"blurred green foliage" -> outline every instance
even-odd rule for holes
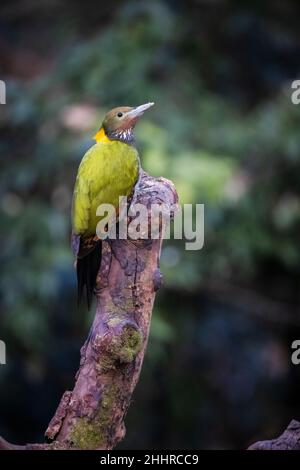
[[[284,424],[289,409],[286,400],[275,419],[274,412],[279,396],[269,403],[269,387],[290,377],[288,358],[284,369],[282,357],[288,354],[289,328],[274,329],[271,310],[268,326],[250,315],[258,309],[245,297],[244,311],[237,307],[234,290],[230,290],[225,302],[216,303],[211,288],[216,285],[242,286],[275,302],[288,303],[288,308],[298,306],[300,204],[299,199],[300,177],[300,107],[291,103],[290,82],[298,77],[299,36],[296,19],[299,8],[292,0],[275,7],[248,2],[175,2],[161,0],[152,2],[123,1],[102,10],[95,1],[74,2],[71,20],[68,14],[70,2],[64,1],[49,8],[44,0],[38,10],[18,12],[19,2],[5,2],[0,28],[15,55],[6,69],[7,105],[1,107],[0,124],[1,174],[0,178],[1,268],[0,286],[1,300],[0,337],[7,341],[8,365],[0,371],[1,401],[8,404],[0,425],[0,430],[20,439],[35,439],[42,424],[46,425],[62,390],[70,386],[78,358],[78,349],[91,318],[85,311],[77,312],[75,304],[75,277],[69,244],[71,195],[77,167],[106,111],[115,105],[134,105],[154,100],[156,105],[137,127],[136,132],[144,169],[154,175],[162,175],[173,180],[178,190],[181,203],[205,203],[205,247],[199,252],[186,252],[182,241],[165,242],[161,266],[165,279],[165,287],[158,298],[153,318],[152,333],[143,377],[130,415],[128,446],[221,447],[245,446],[262,428],[268,433]],[[278,355],[279,373],[274,377],[262,377],[266,354]],[[20,65],[17,60],[24,50],[33,51],[38,72],[31,74],[33,55]],[[17,406],[12,397],[9,382],[19,387],[23,398]],[[206,343],[208,337],[214,343],[220,342],[220,356],[215,355]],[[40,393],[47,397],[34,413],[33,397]],[[30,430],[20,429],[19,415],[32,421]],[[250,405],[242,423],[241,412]],[[233,361],[240,354],[245,363]],[[251,375],[243,372],[248,363]],[[45,45],[37,43],[39,34]]]

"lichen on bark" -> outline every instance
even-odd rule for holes
[[[91,419],[84,417],[78,418],[70,432],[70,445],[77,449],[95,449],[104,447],[109,438],[110,427],[109,427],[110,417],[120,389],[113,384],[111,386],[106,389],[105,393],[102,397],[99,409],[96,415]]]

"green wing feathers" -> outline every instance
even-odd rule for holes
[[[116,141],[108,144],[100,143],[93,146],[85,155],[80,165],[76,180],[74,192],[72,214],[73,232],[77,234],[85,236],[94,235],[99,218],[96,214],[97,207],[101,204],[111,204],[117,207],[119,203],[119,197],[130,195],[138,178],[139,170],[139,163],[138,154],[135,148],[124,143]]]
[[[96,228],[100,218],[96,213],[99,204],[110,204],[117,208],[120,196],[130,196],[138,179],[139,171],[139,161],[138,154],[135,148],[122,142],[115,141],[110,143],[98,143],[89,149],[83,158],[79,167],[74,190],[72,209],[72,246],[77,258],[78,297],[79,301],[86,286],[87,303],[89,308],[94,289],[97,275],[101,262],[101,242],[96,236]]]

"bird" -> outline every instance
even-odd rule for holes
[[[134,127],[144,112],[154,105],[153,101],[136,107],[123,106],[114,108],[106,114],[100,128],[93,138],[97,142],[87,150],[80,163],[75,182],[73,195],[71,216],[72,220],[72,249],[75,256],[75,262],[77,274],[77,301],[79,305],[85,289],[88,310],[90,309],[98,272],[101,266],[102,250],[102,240],[96,234],[97,224],[100,218],[96,214],[98,206],[102,204],[110,204],[117,209],[119,204],[119,198],[125,196],[129,198],[133,195],[141,170],[140,158],[135,145]]]

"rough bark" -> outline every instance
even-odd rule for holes
[[[300,450],[300,424],[297,420],[292,420],[285,431],[277,438],[273,439],[274,440],[259,441],[253,444],[249,448],[249,450]]]
[[[159,239],[120,240],[104,241],[101,267],[97,281],[97,308],[90,334],[81,350],[81,359],[73,391],[66,391],[49,425],[45,435],[50,442],[42,444],[28,444],[24,446],[15,446],[0,438],[0,449],[26,449],[30,450],[41,449],[112,449],[125,435],[124,419],[129,406],[131,397],[139,377],[148,339],[152,309],[155,295],[161,284],[161,274],[159,268],[162,234],[160,229]],[[170,208],[177,204],[177,193],[172,183],[163,178],[154,179],[143,172],[134,201],[146,205],[149,213],[151,204],[165,204]]]

